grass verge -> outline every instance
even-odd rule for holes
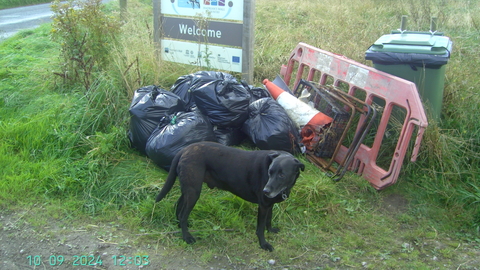
[[[44,0],[3,0],[0,4],[0,9],[14,8],[17,7],[32,5],[39,4],[48,3],[52,1]]]

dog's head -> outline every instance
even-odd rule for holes
[[[284,200],[289,194],[290,190],[294,185],[301,171],[305,170],[305,165],[288,152],[273,152],[268,155],[271,160],[269,167],[268,172],[269,179],[263,190],[265,196],[269,198],[273,198],[277,196],[281,193]]]

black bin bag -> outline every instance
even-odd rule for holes
[[[194,73],[186,75],[180,76],[172,86],[170,90],[173,94],[174,93],[179,96],[185,103],[186,110],[189,111],[193,110],[196,105],[192,94],[190,89],[195,83],[199,83],[199,78],[205,83],[209,81],[218,80],[235,80],[235,77],[232,75],[227,73],[212,71],[199,71]]]
[[[249,117],[242,126],[242,130],[252,141],[257,147],[263,150],[283,150],[295,154],[300,153],[300,137],[299,132],[293,122],[288,116],[284,108],[271,98],[261,98],[256,101],[251,103],[249,107]]]
[[[154,85],[143,87],[135,91],[129,110],[131,116],[128,136],[132,147],[138,150],[140,153],[145,154],[145,147],[148,139],[160,122],[163,117],[185,110],[185,105],[182,99],[176,95],[166,90],[160,88]]]
[[[243,140],[247,138],[246,134],[241,131],[241,128],[218,127],[214,127],[214,132],[216,136],[218,142],[226,146],[233,146],[241,144]]]
[[[156,165],[168,171],[175,155],[183,148],[193,143],[203,141],[216,141],[216,139],[212,126],[203,114],[197,110],[190,112],[179,112],[173,115],[163,118],[160,124],[154,131],[148,140],[146,147],[146,152],[148,157],[153,160]]]
[[[203,114],[207,116],[211,123],[216,126],[223,127],[241,127],[243,123],[248,117],[248,108],[250,101],[250,95],[246,88],[231,75],[219,72],[213,73],[209,72],[203,74],[199,73],[194,76],[190,90],[193,96],[196,106]]]
[[[193,74],[188,74],[190,75],[184,75],[179,77],[170,89],[171,92],[179,96],[185,103],[186,110],[191,110],[195,105],[193,98],[190,92],[190,88],[192,80],[194,76]]]
[[[267,97],[271,97],[270,92],[269,94],[268,90],[263,87],[255,87],[251,85],[249,85],[244,81],[242,81],[243,86],[246,88],[249,93],[251,97],[250,99],[250,103],[251,103],[259,99]]]

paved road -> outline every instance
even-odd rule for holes
[[[51,20],[51,16],[53,13],[50,8],[50,3],[37,5],[22,7],[0,10],[0,40],[7,38],[11,36],[20,30],[25,29],[37,28],[40,24],[50,22]]]
[[[53,13],[50,8],[51,3],[45,3],[47,4],[42,4],[8,9],[0,10],[0,41],[9,37],[13,35],[17,32],[24,29],[30,29],[38,27],[41,24],[51,22],[51,17]],[[102,3],[107,3],[112,0],[103,0]]]

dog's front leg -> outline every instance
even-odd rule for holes
[[[257,225],[256,233],[259,240],[259,243],[261,248],[269,251],[273,251],[273,246],[268,243],[265,239],[265,231],[267,223],[269,213],[271,215],[272,207],[273,206],[263,206],[259,204],[258,210]],[[271,221],[270,222],[269,221],[271,227]]]
[[[272,225],[272,219],[273,205],[269,210],[267,214],[266,224],[266,228],[268,232],[275,233],[277,233],[281,230],[278,228],[273,228]]]

